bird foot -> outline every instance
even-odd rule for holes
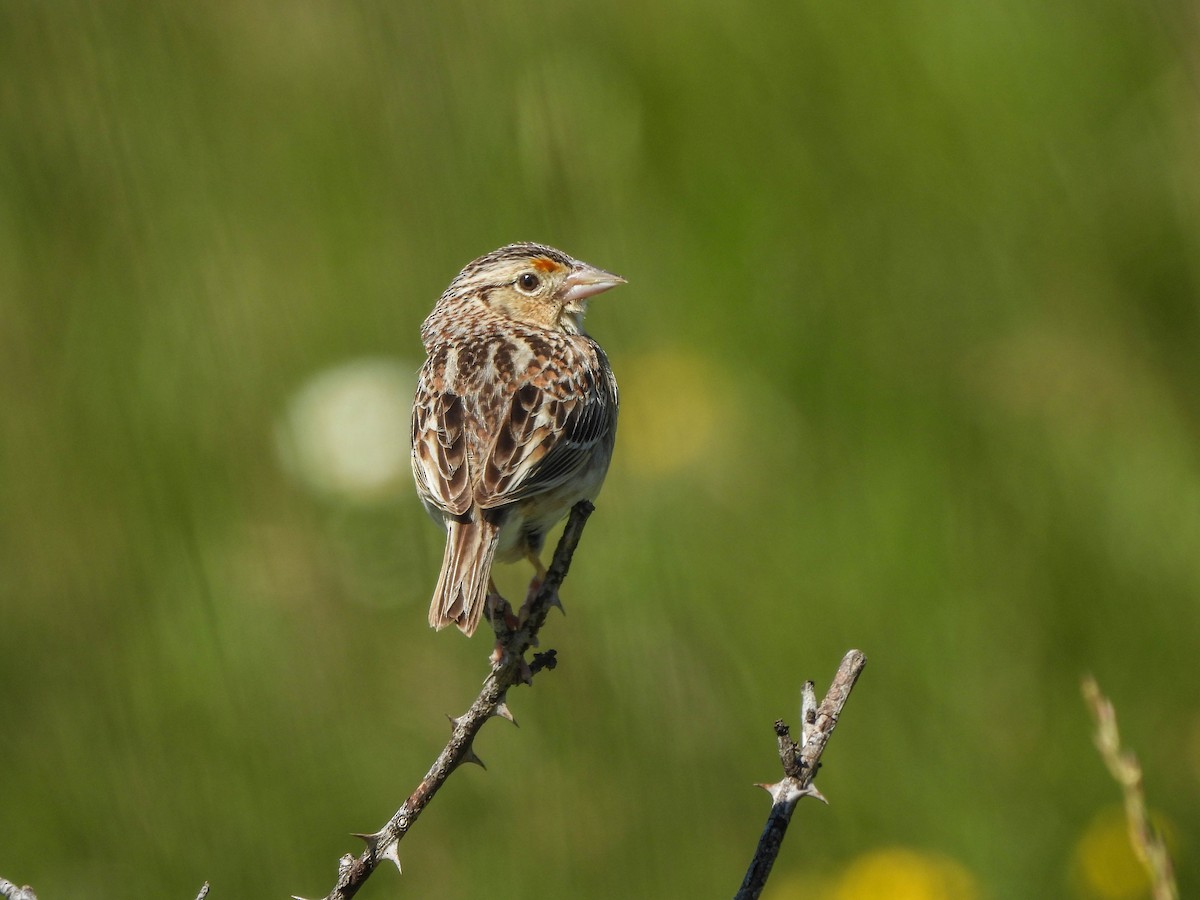
[[[531,579],[523,608],[527,608],[534,601],[544,582],[543,578],[536,576]]]
[[[489,621],[498,632],[502,627],[511,632],[519,627],[521,619],[514,612],[507,600],[495,591],[490,591],[487,596],[485,602],[484,613]]]
[[[489,659],[493,671],[507,666],[512,657],[506,639],[498,638]],[[534,671],[523,656],[519,660],[519,666],[517,676],[520,684],[532,685]]]

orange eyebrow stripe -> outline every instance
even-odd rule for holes
[[[555,271],[561,267],[558,263],[546,257],[537,257],[532,260],[532,264],[535,269],[544,273]]]

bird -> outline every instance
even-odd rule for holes
[[[623,278],[546,245],[524,242],[503,246],[468,263],[449,284],[420,328],[426,359],[420,369],[412,413],[412,466],[417,493],[429,515],[446,529],[445,551],[427,618],[435,630],[454,624],[468,637],[473,634],[491,594],[498,598],[491,575],[493,562],[527,559],[534,567],[533,590],[547,574],[539,555],[547,533],[580,500],[594,500],[605,478],[614,447],[619,407],[618,385],[603,348],[583,330],[583,322],[590,298],[626,282]]]

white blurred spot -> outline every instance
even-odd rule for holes
[[[366,503],[392,499],[405,493],[411,483],[409,421],[415,382],[415,367],[394,360],[371,358],[352,361],[318,373],[301,386],[289,401],[276,429],[277,446],[285,468],[304,485],[318,493],[348,501]]]

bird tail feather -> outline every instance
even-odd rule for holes
[[[454,623],[468,637],[474,633],[484,608],[490,581],[490,574],[499,534],[499,528],[486,521],[462,522],[450,520],[443,562],[429,611],[429,624],[437,630]]]

